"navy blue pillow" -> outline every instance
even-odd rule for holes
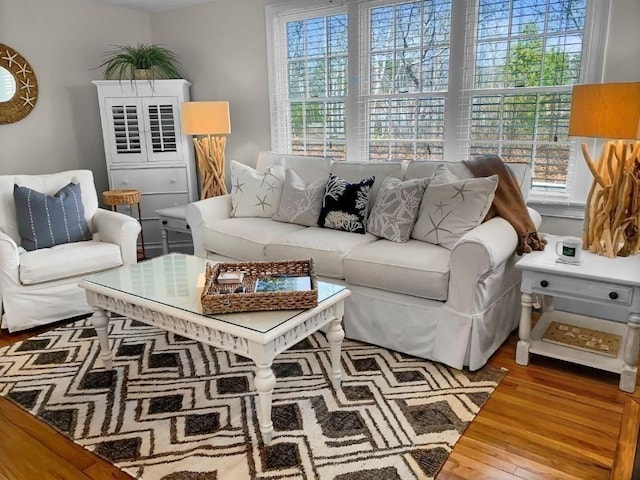
[[[26,187],[14,185],[14,197],[19,234],[22,239],[21,246],[29,251],[50,247],[61,244],[89,240],[93,238],[84,216],[84,211],[79,184],[69,183],[52,196],[35,191]]]
[[[368,212],[370,190],[375,180],[374,176],[365,178],[357,183],[352,183],[330,172],[318,223],[320,227],[328,228],[363,234],[366,233],[366,223]]]

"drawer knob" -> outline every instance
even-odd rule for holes
[[[162,223],[163,225],[167,225],[168,221],[167,220],[163,220]]]
[[[617,292],[613,291],[611,291],[608,296],[609,296],[610,299],[614,300],[618,299],[619,296]]]
[[[170,183],[175,184],[177,182],[176,178],[171,178],[170,181]]]
[[[548,287],[549,283],[547,280],[543,280],[540,282],[540,286],[544,288]]]
[[[186,229],[190,230],[190,225],[187,224],[186,227]]]
[[[121,182],[125,185],[128,185],[129,184],[129,180],[127,179],[125,179]]]

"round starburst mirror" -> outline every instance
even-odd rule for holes
[[[5,124],[17,122],[27,116],[35,106],[38,98],[38,87],[36,77],[32,67],[19,53],[9,46],[0,43],[0,124]]]

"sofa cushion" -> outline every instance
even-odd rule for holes
[[[298,176],[308,183],[321,178],[327,178],[330,171],[332,160],[327,157],[320,157],[297,155],[281,154],[273,152],[261,151],[258,156],[256,168],[259,171],[264,172],[273,165],[282,165],[295,171]]]
[[[202,240],[204,248],[220,255],[245,261],[260,261],[265,260],[265,246],[270,242],[280,237],[305,228],[299,225],[278,222],[265,218],[231,218],[213,222],[212,225],[203,225]]]
[[[266,259],[271,261],[293,259],[307,259],[313,257],[315,261],[317,274],[321,276],[344,279],[343,264],[343,257],[357,246],[374,242],[378,239],[370,234],[361,235],[337,230],[325,229],[317,227],[309,227],[280,237],[266,245]]]
[[[326,178],[324,177],[308,184],[291,169],[285,169],[285,180],[279,206],[273,220],[282,222],[293,223],[305,226],[317,226],[326,186]]]
[[[447,300],[448,292],[450,264],[450,251],[442,247],[415,240],[410,240],[405,243],[397,243],[386,240],[380,240],[375,242],[355,247],[344,258],[345,279],[347,283],[385,290],[434,300],[443,301]]]
[[[433,175],[438,165],[444,163],[437,161],[413,161],[407,165],[404,179],[427,178]],[[527,199],[531,186],[531,169],[529,163],[521,163],[509,162],[508,165],[518,180],[522,192],[525,199]],[[472,178],[474,174],[461,162],[444,162],[448,169],[460,179]]]
[[[334,162],[331,166],[331,172],[340,177],[345,179],[350,182],[357,182],[366,177],[371,176],[376,177],[370,193],[369,210],[372,208],[383,181],[388,176],[394,177],[399,179],[403,179],[403,169],[402,162],[391,161],[381,162]]]
[[[409,240],[412,229],[415,222],[428,179],[417,179],[402,181],[393,177],[386,177],[383,183],[368,220],[367,231],[377,236],[396,242],[405,242]]]
[[[472,178],[473,176],[470,170],[461,162],[453,162],[431,161],[413,161],[407,164],[404,179],[427,178],[435,174],[438,165],[445,165],[447,169],[460,179]]]
[[[62,244],[54,247],[26,252],[20,255],[20,263],[19,272],[20,282],[24,285],[33,285],[60,279],[90,274],[119,266],[123,264],[120,247],[116,244],[92,240],[84,242]]]
[[[366,177],[356,183],[352,183],[330,172],[323,199],[322,207],[318,221],[318,226],[333,229],[362,234],[366,233],[366,224],[369,208],[369,195],[371,187],[374,182],[375,177]]]
[[[458,240],[466,233],[481,224],[491,206],[498,181],[498,175],[493,175],[489,177],[466,179],[451,183],[437,184],[435,179],[427,188],[422,199],[417,221],[411,234],[411,238],[453,249]]]
[[[231,195],[232,208],[231,217],[259,217],[270,218],[276,213],[280,200],[284,178],[284,165],[272,165],[267,171],[263,173],[239,162],[231,161],[230,165],[232,190]]]
[[[81,186],[77,183],[69,183],[52,195],[41,193],[26,187],[14,185],[14,197],[18,227],[21,238],[21,244],[26,250],[30,251],[62,244],[90,240],[92,236],[85,218],[81,194]]]

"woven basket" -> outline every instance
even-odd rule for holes
[[[122,189],[120,190],[115,190],[107,191],[103,192],[103,200],[106,205],[114,206],[115,205],[131,205],[139,203],[141,198],[141,192],[136,189]]]
[[[207,264],[205,286],[201,295],[203,314],[214,314],[253,311],[282,310],[292,310],[314,308],[318,303],[318,283],[313,259],[278,262],[251,262]],[[300,291],[254,292],[256,281],[261,278],[278,277],[297,277],[299,276],[309,276],[311,280],[311,290]],[[220,284],[215,280],[220,272],[240,272],[244,274],[241,284]],[[234,293],[240,286],[244,287],[246,293]]]

